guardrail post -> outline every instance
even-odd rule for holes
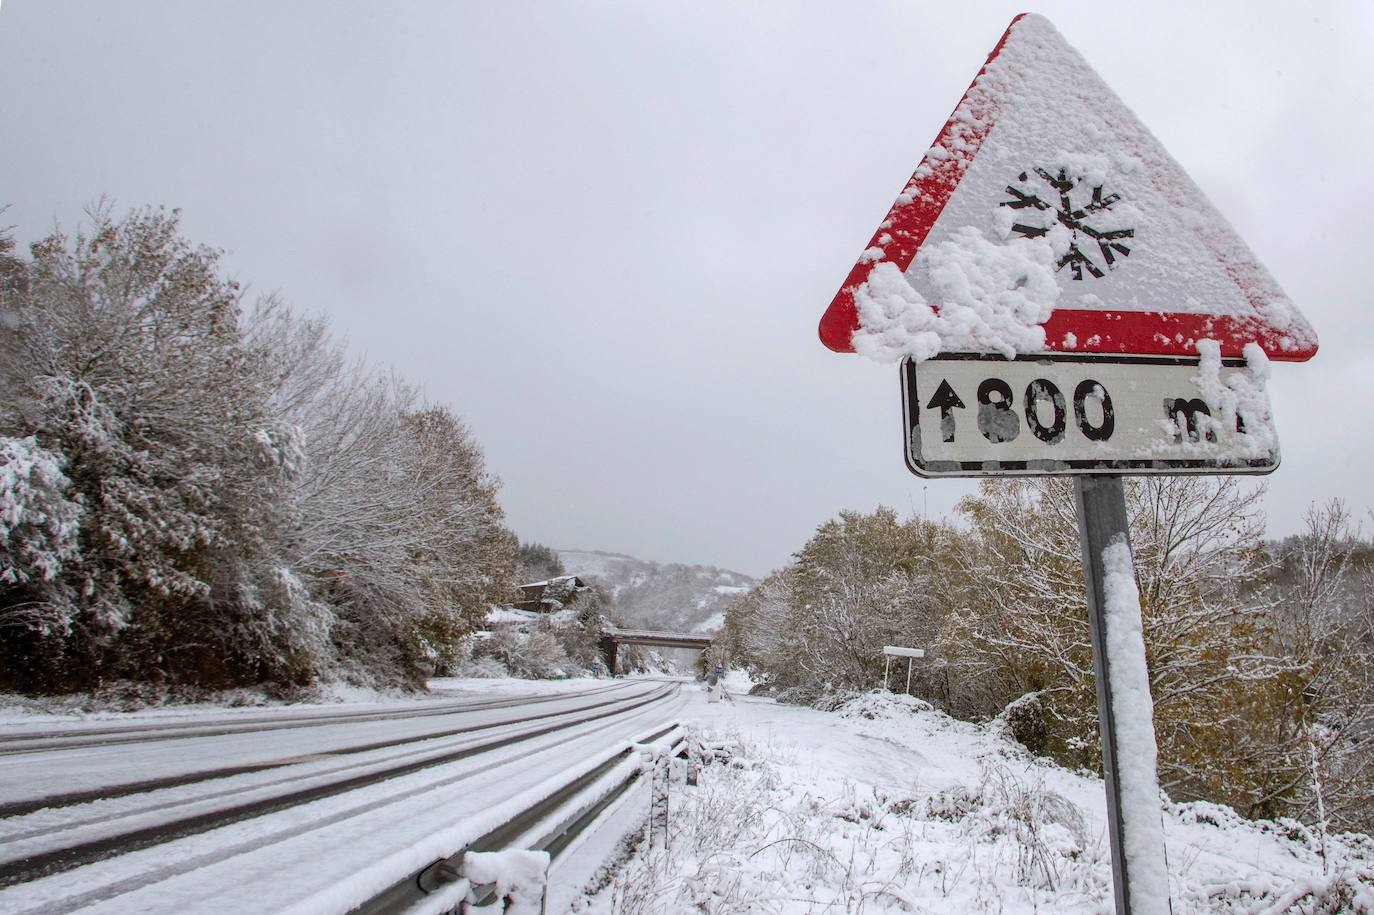
[[[462,915],[477,915],[481,913],[512,915],[545,915],[547,903],[549,855],[545,852],[519,849],[508,849],[497,852],[467,852],[463,857],[462,871],[471,884],[468,898],[460,909]]]
[[[650,848],[666,850],[668,845],[669,806],[669,769],[666,756],[661,756],[654,761],[651,779],[651,805],[649,829]]]
[[[475,902],[464,902],[458,911],[459,915],[536,915],[529,906],[521,907],[521,903],[508,894],[485,904],[479,904]],[[539,900],[537,915],[547,915],[547,884]],[[474,887],[478,891],[482,890],[493,891],[495,887]]]

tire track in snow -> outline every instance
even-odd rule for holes
[[[601,703],[590,708],[614,707],[586,716],[587,707],[532,717],[543,718],[577,715],[573,720],[555,722],[536,729],[389,767],[384,770],[352,776],[320,785],[207,813],[197,814],[167,823],[138,828],[115,836],[105,837],[27,856],[0,864],[0,887],[12,886],[117,855],[186,837],[326,798],[426,769],[516,744],[547,734],[632,711],[662,700],[680,688],[675,684],[660,687],[647,694]],[[413,742],[415,737],[381,746]]]
[[[52,896],[34,905],[14,910],[25,915],[60,915],[110,900],[239,856],[251,854],[264,848],[376,812],[388,806],[480,776],[510,764],[514,754],[504,754],[491,761],[448,777],[354,805],[302,823],[293,823],[227,846],[218,846],[173,862],[159,860],[148,870],[110,882],[77,895]],[[623,712],[600,725],[580,731],[574,736],[581,738],[603,731],[619,727],[647,715],[667,716],[669,712],[656,705],[667,699],[678,698],[670,711],[675,714],[682,707],[680,684],[656,691],[650,700],[627,715]],[[519,759],[526,760],[543,754],[560,752],[567,744],[568,740],[556,739],[519,754]],[[6,910],[0,899],[0,909]]]
[[[297,764],[303,761],[303,755],[297,755],[279,759],[130,782],[0,804],[0,818],[23,816],[44,809],[51,809],[183,786],[205,781],[255,773]],[[614,699],[569,710],[544,713],[501,722],[473,725],[399,739],[378,741],[323,752],[314,756],[341,756],[357,754],[415,742],[453,736],[551,717],[574,711],[605,706],[619,700]],[[506,705],[497,705],[474,710],[485,711],[494,708],[519,707],[523,704],[517,702]],[[428,715],[411,715],[379,720],[398,720]],[[448,715],[459,714],[470,709],[461,708],[444,714]],[[561,698],[575,701],[581,695]],[[178,735],[183,736],[222,736],[218,735]],[[606,690],[588,691],[599,694]]]

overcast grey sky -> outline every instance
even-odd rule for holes
[[[357,349],[402,371],[469,420],[499,477],[510,524],[524,539],[762,573],[783,563],[820,521],[844,508],[949,511],[971,484],[913,478],[902,464],[897,368],[827,352],[816,339],[816,320],[1019,5],[1006,3],[474,2],[4,2],[0,7],[0,202],[26,242],[104,193],[123,208],[148,203],[182,207],[188,236],[226,250],[229,269],[260,291],[278,290],[298,310],[326,312]],[[1374,3],[1189,3],[1037,4],[1184,165],[1317,328],[1322,350],[1310,364],[1276,365],[1271,387],[1284,456],[1265,501],[1273,535],[1296,531],[1308,501],[1341,494],[1362,514],[1374,503],[1369,465],[1374,449],[1370,234]]]

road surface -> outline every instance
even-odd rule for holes
[[[452,698],[337,709],[280,709],[131,724],[111,722],[74,726],[10,726],[0,733],[0,912],[343,912],[403,875],[457,849],[441,847],[483,827],[503,801],[528,795],[609,745],[630,740],[668,721],[682,706],[680,683],[615,680],[572,693],[498,698]]]

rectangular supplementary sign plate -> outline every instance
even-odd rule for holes
[[[893,657],[923,658],[926,655],[924,649],[895,646],[884,646],[883,652],[886,656]]]
[[[1010,361],[998,355],[946,354],[923,362],[903,361],[901,371],[908,469],[923,477],[968,477],[984,475],[1246,473],[1270,473],[1279,463],[1278,445],[1263,381],[1240,360],[1223,360],[1206,372],[1198,359],[1166,357],[1112,357],[1054,354],[1022,356]]]

